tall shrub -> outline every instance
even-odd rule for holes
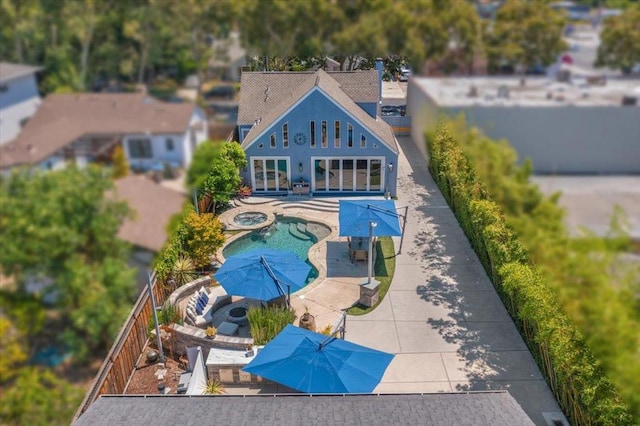
[[[628,409],[594,357],[581,334],[563,311],[553,290],[545,278],[531,261],[527,248],[509,225],[500,207],[491,198],[478,178],[471,162],[446,124],[441,124],[434,134],[427,134],[430,171],[490,276],[510,314],[514,317],[522,334],[565,413],[576,424],[632,425],[634,421]],[[516,182],[523,177],[515,170]],[[511,192],[507,190],[503,193],[508,196]]]
[[[267,308],[255,307],[251,307],[248,311],[247,315],[249,322],[252,337],[256,345],[265,345],[284,329],[288,324],[292,324],[296,318],[295,311],[286,307],[272,306]]]

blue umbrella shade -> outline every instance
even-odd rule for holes
[[[257,249],[235,255],[226,260],[222,266],[214,276],[229,295],[241,296],[266,301],[297,291],[305,286],[307,277],[312,267],[292,252],[269,249]]]
[[[377,225],[373,230],[373,236],[401,236],[402,232],[394,200],[341,200],[339,203],[339,236],[364,237],[369,237],[369,223],[374,221]]]
[[[371,393],[380,381],[394,355],[369,348],[336,338],[330,337],[293,326],[288,324],[272,341],[268,343],[243,370],[263,377],[305,393]]]

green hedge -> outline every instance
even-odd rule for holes
[[[522,335],[564,412],[573,424],[586,425],[633,425],[633,419],[627,407],[621,400],[617,391],[601,369],[579,332],[560,307],[553,292],[531,262],[525,248],[514,231],[509,228],[500,207],[491,200],[462,149],[446,125],[442,122],[434,134],[426,134],[430,172],[457,218],[509,312],[514,319]]]

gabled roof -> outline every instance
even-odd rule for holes
[[[41,67],[38,67],[21,64],[17,64],[4,62],[0,62],[0,83],[5,83],[11,80],[32,74],[33,74],[41,70]]]
[[[237,125],[249,125],[254,123],[257,119],[265,117],[268,112],[287,98],[291,92],[310,76],[317,72],[243,72],[241,78],[241,85]],[[344,92],[354,101],[358,103],[376,103],[378,99],[378,75],[376,70],[368,70],[364,71],[338,72],[327,73],[338,82]]]
[[[293,426],[306,424],[325,425],[347,424],[356,425],[428,425],[433,426],[466,425],[495,425],[534,426],[533,422],[508,392],[503,391],[484,392],[372,395],[259,395],[236,396],[228,395],[210,396],[154,395],[100,396],[73,425],[111,426],[124,424],[181,425],[198,425],[211,424],[214,418],[216,424],[240,425],[257,423],[261,425]]]
[[[282,87],[275,97],[280,101],[277,103],[273,103],[270,109],[265,112],[265,116],[259,117],[260,121],[254,125],[242,143],[243,149],[249,146],[278,119],[298,102],[317,88],[319,90],[350,114],[394,151],[398,151],[396,139],[390,126],[382,120],[373,118],[354,102],[353,98],[347,94],[343,87],[333,76],[341,74],[344,79],[345,73],[328,73],[322,70],[318,70],[314,74],[304,73],[305,79],[300,79],[299,73],[287,73],[292,76],[292,81],[296,81],[297,85],[291,84],[287,87]],[[353,89],[358,85],[352,85],[352,93],[366,92],[363,88]],[[377,80],[376,78],[375,95],[377,100]],[[261,98],[254,100],[254,104],[259,104]],[[271,96],[271,88],[267,96]]]
[[[53,94],[46,97],[36,112],[29,120],[15,140],[0,147],[0,168],[24,164],[36,164],[75,140],[85,135],[165,134],[182,134],[187,130],[195,105],[187,103],[182,104],[159,102],[141,93],[96,94],[90,92],[82,94]]]
[[[125,218],[118,232],[118,237],[132,244],[154,252],[160,252],[167,238],[166,227],[173,215],[181,211],[185,200],[184,194],[154,182],[146,176],[130,175],[115,181],[115,197],[119,200],[126,201],[135,214],[134,218]]]

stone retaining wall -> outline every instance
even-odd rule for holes
[[[207,356],[210,349],[214,347],[224,349],[245,350],[247,346],[254,344],[253,339],[240,337],[217,335],[212,339],[206,336],[205,330],[187,325],[172,324],[173,346],[174,352],[183,355],[186,353],[186,347],[194,347],[198,346],[202,347],[203,355]]]

